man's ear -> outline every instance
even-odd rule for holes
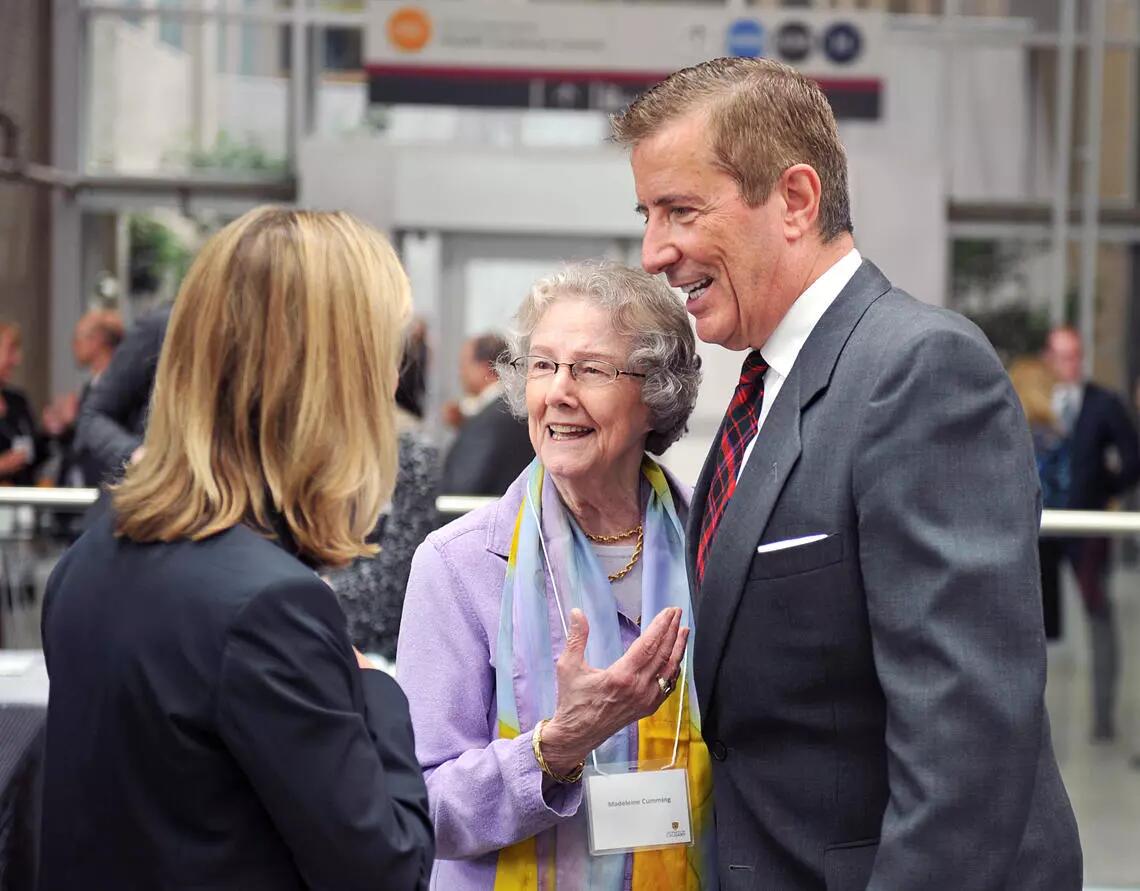
[[[786,236],[791,240],[798,240],[814,229],[818,218],[822,188],[818,173],[808,164],[796,164],[786,169],[781,175],[776,185],[783,197],[785,209],[783,222]]]

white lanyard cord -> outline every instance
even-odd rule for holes
[[[564,639],[568,640],[569,632],[552,562],[549,557],[539,516],[528,491],[524,497],[529,506],[536,525],[541,548],[545,562],[549,570],[553,592],[560,620],[564,633]],[[680,690],[674,743],[671,762],[662,769],[670,769],[676,764],[679,748],[679,743],[686,688],[688,654],[687,649],[683,656],[679,682]],[[595,770],[602,773],[597,760],[596,750],[591,750],[590,756]]]

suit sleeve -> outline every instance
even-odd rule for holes
[[[1135,427],[1124,406],[1116,396],[1108,393],[1107,417],[1110,439],[1118,454],[1120,461],[1119,469],[1112,474],[1111,484],[1112,488],[1111,495],[1117,496],[1125,493],[1140,481],[1140,445]]]
[[[244,609],[231,628],[223,658],[217,708],[220,733],[291,850],[298,868],[311,888],[416,890],[427,886],[433,853],[426,789],[417,763],[406,701],[394,680],[380,672],[358,668],[333,593],[315,577],[312,582],[294,582],[265,590]]]
[[[876,666],[887,704],[886,742],[890,791],[869,891],[927,887],[1004,890],[1023,837],[1034,787],[1044,720],[1045,653],[1036,546],[1040,512],[1040,496],[1027,424],[999,361],[981,337],[963,328],[922,333],[890,357],[875,386],[857,437],[854,480],[859,547]]]
[[[90,454],[100,466],[114,473],[125,465],[136,448],[142,444],[142,439],[128,427],[133,416],[148,403],[169,316],[167,311],[160,311],[140,321],[117,348],[111,362],[93,386],[82,407],[77,424],[77,446],[80,452]]]
[[[442,495],[481,495],[496,494],[490,480],[495,463],[499,458],[499,446],[490,426],[477,417],[467,421],[468,428],[461,430],[446,458],[441,485]]]

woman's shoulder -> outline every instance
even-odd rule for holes
[[[73,549],[75,563],[106,567],[110,573],[134,579],[150,588],[193,589],[216,603],[226,602],[238,608],[264,591],[273,588],[311,589],[318,591],[326,586],[317,574],[285,549],[264,535],[242,524],[200,540],[180,539],[168,542],[139,543],[116,535],[113,511],[108,510],[95,521]]]
[[[426,541],[442,552],[464,552],[472,550],[481,550],[505,559],[509,551],[510,541],[523,499],[526,472],[516,479],[501,497],[467,512],[431,533]]]
[[[471,557],[487,551],[488,541],[493,538],[498,519],[501,499],[467,512],[430,533],[421,548],[429,546],[443,555],[451,557]]]

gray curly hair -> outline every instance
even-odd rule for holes
[[[563,298],[583,298],[608,311],[615,332],[633,341],[626,367],[645,374],[641,399],[650,410],[653,427],[646,440],[646,450],[658,456],[683,435],[694,406],[701,377],[700,362],[691,323],[679,299],[661,279],[611,261],[588,261],[571,264],[535,283],[517,311],[508,337],[509,353],[502,355],[496,365],[511,409],[519,418],[526,418],[525,373],[511,366],[511,359],[528,354],[531,335],[548,308]]]

